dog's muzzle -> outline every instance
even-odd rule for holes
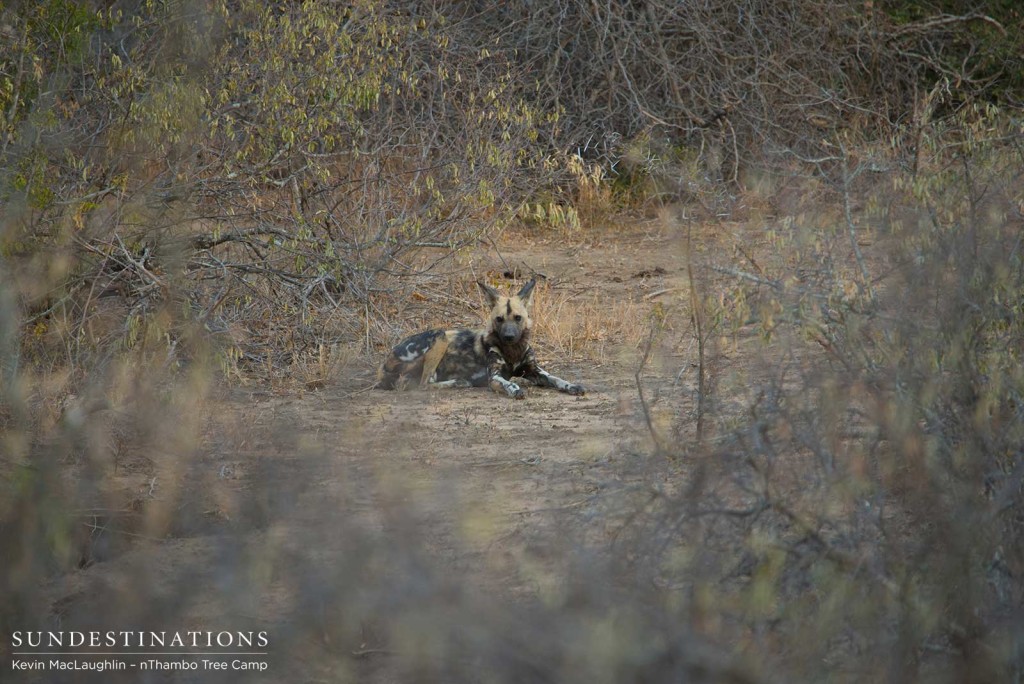
[[[515,342],[520,336],[520,330],[514,323],[504,323],[499,330],[499,337],[505,342]]]

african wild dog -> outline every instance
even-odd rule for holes
[[[378,386],[385,389],[400,389],[411,385],[449,387],[490,386],[492,390],[516,399],[524,399],[527,393],[512,378],[520,377],[537,386],[555,388],[570,395],[580,396],[586,394],[583,386],[570,383],[548,373],[539,367],[529,342],[531,322],[527,314],[536,279],[525,284],[515,296],[507,297],[482,282],[477,282],[486,296],[490,307],[489,326],[482,330],[458,329],[433,329],[408,337],[396,346],[381,368]]]

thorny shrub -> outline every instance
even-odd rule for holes
[[[337,340],[379,345],[401,332],[383,314],[382,302],[411,280],[438,272],[451,256],[518,211],[528,175],[540,182],[547,152],[535,144],[540,126],[556,126],[557,112],[538,112],[522,95],[521,68],[502,45],[466,45],[442,14],[412,15],[376,2],[357,2],[341,10],[331,3],[280,4],[217,2],[202,11],[180,3],[143,2],[97,10],[59,2],[6,9],[5,30],[14,38],[0,55],[9,73],[3,151],[4,255],[27,308],[23,329],[48,342],[46,352],[72,349],[69,359],[118,346],[133,348],[144,338],[175,344],[192,321],[215,335],[229,368],[240,362],[273,370]]]
[[[983,95],[1004,51],[969,49],[1008,33],[983,14],[924,16],[838,0],[819,2],[596,3],[570,0],[548,3],[504,3],[476,9],[464,3],[312,2],[270,5],[242,0],[201,4],[137,0],[115,4],[53,1],[5,5],[0,23],[0,191],[4,205],[3,255],[25,311],[21,329],[75,365],[150,339],[174,347],[171,364],[189,356],[185,328],[194,323],[215,336],[223,367],[278,373],[336,343],[376,350],[406,331],[387,314],[389,304],[430,280],[444,281],[452,255],[515,217],[572,233],[628,203],[669,198],[704,202],[720,214],[735,204],[735,183],[757,184],[831,155],[832,134],[856,132],[853,143],[898,135],[901,147],[914,148],[921,131],[965,98]],[[937,113],[922,94],[953,89],[960,95]],[[952,68],[950,53],[967,50]]]
[[[710,634],[749,641],[752,651],[772,660],[787,679],[819,680],[838,671],[861,681],[1017,681],[1024,667],[1021,574],[1024,570],[1024,468],[1021,352],[1024,348],[1024,251],[1021,247],[1024,135],[1019,119],[989,108],[974,107],[931,129],[925,137],[918,175],[898,174],[868,190],[864,212],[848,212],[850,186],[835,186],[839,210],[784,223],[766,241],[784,259],[755,259],[743,249],[736,264],[711,263],[705,274],[733,279],[733,286],[705,304],[719,320],[720,350],[751,344],[764,360],[750,371],[717,376],[707,410],[711,436],[679,454],[697,467],[688,487],[667,496],[638,542],[640,556],[663,558],[649,569],[657,583],[687,586]],[[851,180],[872,167],[845,160]]]

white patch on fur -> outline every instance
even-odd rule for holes
[[[499,376],[494,376],[493,380],[499,383],[504,390],[509,396],[514,398],[524,396],[525,394],[522,389],[518,384],[509,381]]]

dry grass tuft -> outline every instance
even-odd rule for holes
[[[585,298],[579,293],[553,290],[541,285],[534,295],[532,318],[535,344],[567,361],[590,360],[604,360],[610,351],[623,346],[634,349],[639,347],[647,329],[647,305],[630,299],[611,302]]]
[[[295,356],[291,365],[290,377],[297,383],[306,389],[313,390],[322,389],[338,379],[363,352],[355,345],[319,344],[317,348]]]

